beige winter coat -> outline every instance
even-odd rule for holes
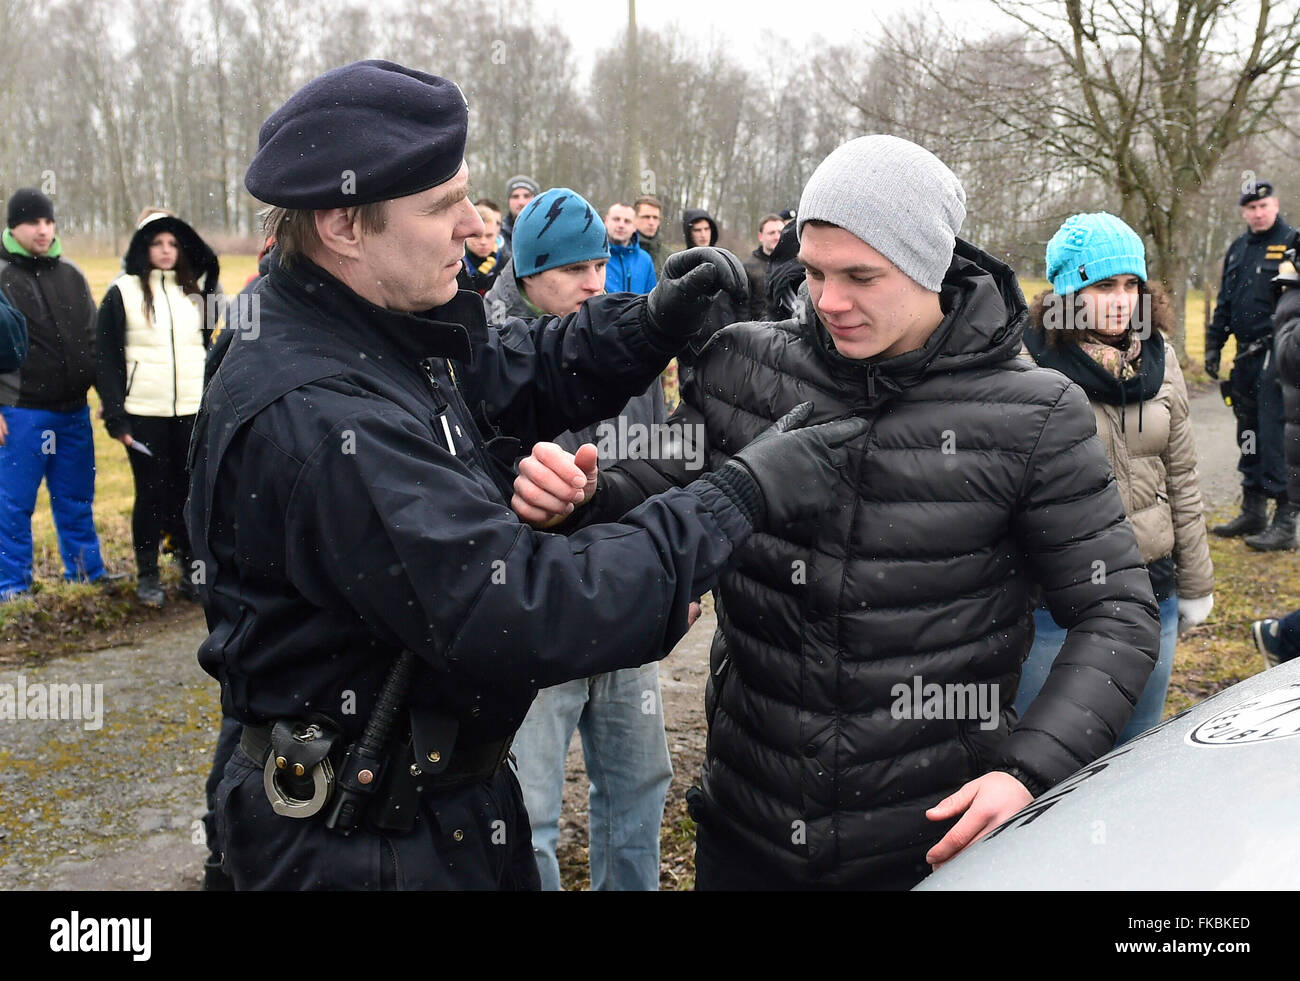
[[[1141,428],[1137,403],[1127,405],[1122,427],[1120,406],[1091,401],[1097,425],[1097,432],[1113,470],[1122,499],[1146,564],[1172,554],[1176,569],[1178,597],[1193,599],[1212,594],[1214,581],[1197,468],[1198,460],[1190,418],[1187,388],[1174,350],[1166,351],[1164,381],[1154,397],[1141,404]],[[1034,301],[1033,313],[1041,309],[1040,301]],[[1032,358],[1027,350],[1022,350],[1022,357]]]

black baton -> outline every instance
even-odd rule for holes
[[[380,785],[387,762],[386,749],[398,716],[403,709],[409,690],[415,665],[415,657],[410,651],[403,651],[388,672],[383,688],[360,738],[349,746],[339,769],[335,792],[326,821],[326,827],[347,834],[356,828],[360,822],[364,806]]]

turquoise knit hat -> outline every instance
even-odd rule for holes
[[[582,196],[569,188],[553,188],[532,199],[518,215],[512,235],[515,276],[522,278],[550,269],[588,260],[608,260],[610,256],[609,242],[603,220]]]
[[[1141,238],[1119,217],[1105,212],[1076,214],[1067,219],[1049,241],[1046,251],[1047,276],[1058,296],[1073,293],[1090,284],[1118,275],[1131,274],[1146,282],[1145,248]]]

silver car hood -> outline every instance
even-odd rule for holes
[[[917,886],[918,890],[1071,890],[1114,889],[1155,890],[1300,889],[1300,658],[1264,672],[1216,694],[1108,754],[1063,781]]]

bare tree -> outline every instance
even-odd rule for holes
[[[1205,243],[1196,219],[1207,212],[1201,195],[1212,193],[1226,152],[1278,125],[1278,102],[1294,83],[1300,46],[1300,7],[1261,0],[1254,7],[1234,0],[991,0],[999,9],[1023,25],[1033,42],[1034,57],[1054,68],[1051,84],[1019,85],[1010,80],[999,114],[1014,134],[1008,148],[1045,145],[1054,156],[1106,181],[1116,195],[1120,214],[1155,245],[1151,272],[1176,296],[1183,296]],[[1175,303],[1179,324],[1174,346],[1186,361],[1182,303]],[[973,80],[969,71],[961,80],[963,87]]]

